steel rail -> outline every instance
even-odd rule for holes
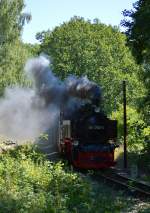
[[[150,198],[150,185],[147,184],[136,180],[125,176],[121,174],[116,173],[111,171],[100,171],[102,172],[97,172],[95,175],[96,178],[102,178],[110,182],[118,185],[127,189],[131,192],[135,194],[140,196],[140,198]]]

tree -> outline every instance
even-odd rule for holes
[[[22,0],[1,0],[0,3],[0,78],[0,93],[2,96],[3,92],[3,91],[6,86],[10,86],[18,83],[22,85],[25,81],[25,77],[23,75],[23,68],[25,61],[29,55],[31,55],[27,48],[21,41],[21,35],[23,27],[26,19],[27,23],[31,18],[30,14],[25,13],[21,13],[24,7],[24,1]]]
[[[11,43],[3,45],[3,54],[0,54],[0,95],[3,95],[3,92],[6,87],[11,86],[9,87],[16,85],[23,85],[21,86],[27,85],[27,82],[26,77],[24,74],[24,66],[27,59],[33,55],[25,45],[20,41],[15,41],[15,43]]]
[[[1,45],[5,43],[12,43],[12,42],[20,37],[25,21],[29,22],[31,19],[31,15],[27,13],[22,13],[23,10],[25,6],[24,4],[24,0],[1,0],[0,3],[0,43]]]
[[[128,134],[127,138],[128,146],[128,151],[134,151],[137,153],[143,150],[145,145],[145,142],[150,135],[149,127],[147,127],[147,125],[142,118],[135,108],[128,106],[127,107],[127,124]],[[122,118],[123,116],[123,107],[121,104],[117,112],[113,112],[111,118],[113,119],[117,119],[118,123],[118,141],[123,144],[124,128],[124,123]]]
[[[146,94],[141,103],[141,108],[145,115],[145,119],[146,117],[148,121],[149,120],[150,104],[150,30],[149,26],[150,20],[150,1],[142,0],[137,0],[133,6],[133,10],[125,10],[124,9],[123,14],[125,18],[121,23],[126,29],[126,33],[128,38],[128,43],[138,63],[142,64],[142,68],[141,70],[140,77],[144,84],[147,89],[147,90]]]
[[[57,27],[52,31],[43,32],[38,34],[37,37],[41,43],[41,50],[47,54],[51,57],[52,65],[52,69],[63,79],[70,74],[74,74],[78,76],[87,75],[89,79],[96,82],[102,86],[103,94],[105,94],[105,106],[108,112],[112,111],[114,107],[115,98],[117,103],[117,104],[122,101],[122,97],[120,93],[122,89],[121,84],[122,80],[125,79],[128,81],[128,95],[129,101],[133,104],[136,98],[142,95],[143,85],[139,81],[137,75],[140,69],[135,62],[130,52],[128,47],[126,47],[126,36],[119,32],[119,30],[115,27],[107,26],[104,24],[100,23],[97,19],[92,22],[88,20],[87,22],[82,18],[78,17],[74,17],[68,22],[62,24],[61,26]]]
[[[148,57],[150,60],[150,38],[149,40],[150,34],[150,30],[149,26],[150,20],[150,1],[140,0],[134,3],[133,6],[133,10],[125,10],[124,9],[123,14],[125,18],[121,23],[126,29],[126,33],[128,37],[128,41],[133,50],[133,52],[136,57],[138,62],[141,63],[144,59]]]

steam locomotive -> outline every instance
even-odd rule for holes
[[[60,124],[59,132],[60,132],[58,143],[59,150],[67,159],[71,164],[77,168],[84,169],[95,169],[106,168],[114,166],[116,163],[114,160],[114,151],[117,146],[116,144],[117,136],[117,120],[110,120],[95,104],[91,103],[92,104],[85,104],[78,109],[74,113],[71,117],[67,117],[63,112],[61,113]]]
[[[117,122],[107,118],[102,111],[98,108],[101,101],[101,89],[96,83],[89,80],[87,76],[77,77],[73,75],[66,78],[63,82],[56,77],[49,68],[49,60],[42,56],[39,57],[31,60],[27,66],[34,80],[35,93],[36,93],[35,99],[39,105],[40,100],[42,100],[39,106],[42,110],[52,112],[52,109],[56,109],[56,118],[52,115],[53,124],[50,125],[50,130],[48,130],[49,139],[46,144],[39,140],[38,143],[40,148],[47,156],[51,156],[57,148],[55,144],[58,144],[59,151],[76,167],[80,168],[91,169],[107,168],[115,165],[114,158],[114,151],[116,147],[117,129]],[[61,111],[61,115],[59,120],[59,111]],[[49,152],[53,149],[53,153]],[[58,120],[60,121],[58,126]]]

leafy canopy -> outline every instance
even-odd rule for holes
[[[128,39],[128,43],[133,53],[136,58],[137,62],[141,64],[143,68],[144,69],[141,69],[140,77],[144,84],[147,90],[140,107],[142,110],[148,123],[150,122],[149,120],[150,112],[150,30],[149,26],[150,20],[150,1],[141,0],[137,0],[133,6],[133,10],[124,10],[123,14],[125,18],[122,22],[122,25],[126,28],[126,32]]]
[[[25,45],[21,42],[20,38],[25,20],[29,21],[31,18],[30,14],[24,13],[22,13],[22,9],[23,10],[25,5],[23,0],[1,0],[0,3],[0,77],[1,75],[0,82],[0,94],[3,94],[3,91],[5,87],[10,86],[16,84],[24,84],[25,80],[25,78],[23,75],[23,68],[25,61],[30,54],[31,54],[29,50],[26,45]]]
[[[131,10],[125,10],[124,9],[123,14],[125,18],[121,23],[126,29],[126,33],[128,37],[130,47],[131,46],[132,47],[134,55],[136,56],[138,62],[140,62],[140,63],[146,58],[150,60],[150,38],[149,40],[150,34],[150,30],[149,26],[150,20],[150,3],[149,1],[141,0],[137,0],[133,5],[133,9]]]
[[[118,28],[106,25],[101,23],[96,18],[93,22],[89,21],[85,21],[82,17],[73,17],[70,21],[64,23],[52,31],[43,32],[37,34],[37,38],[41,43],[41,50],[47,54],[51,57],[52,64],[52,68],[62,79],[71,74],[74,74],[78,76],[87,75],[89,79],[94,81],[101,85],[103,92],[105,95],[105,105],[107,110],[111,111],[114,107],[115,98],[117,103],[117,104],[122,101],[122,97],[120,93],[122,89],[121,84],[122,84],[122,80],[126,79],[128,83],[128,89],[129,87],[128,95],[130,103],[133,103],[137,97],[141,96],[143,92],[142,93],[143,85],[139,81],[138,76],[139,68],[135,62],[130,52],[128,47],[126,47],[126,36],[119,32]]]
[[[0,3],[0,44],[7,43],[9,42],[10,43],[17,39],[21,34],[24,24],[26,20],[27,22],[31,19],[31,15],[27,13],[22,13],[22,9],[23,10],[25,6],[24,4],[24,0],[1,0]]]

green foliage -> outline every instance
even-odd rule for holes
[[[123,14],[125,18],[122,22],[122,25],[126,28],[126,32],[128,39],[128,43],[133,53],[136,58],[138,63],[142,64],[143,68],[140,73],[140,78],[143,82],[147,90],[145,96],[141,101],[140,108],[141,110],[144,114],[146,122],[150,125],[149,121],[150,111],[150,68],[149,70],[150,64],[150,30],[149,26],[150,18],[150,1],[140,0],[138,0],[133,6],[134,9],[130,10],[124,10]]]
[[[25,21],[27,21],[27,22],[31,19],[31,15],[30,15],[26,13],[22,13],[22,11],[24,8],[24,0],[1,0],[0,3],[0,45],[4,44],[5,43],[10,43],[14,41],[20,37],[22,29],[24,25]]]
[[[24,43],[24,45],[23,43],[24,47],[33,57],[38,55],[40,50],[40,45],[38,44],[32,44]]]
[[[139,81],[137,74],[140,70],[140,67],[137,66],[129,50],[126,46],[126,37],[115,27],[107,26],[101,23],[97,20],[94,20],[94,22],[86,21],[82,18],[78,17],[74,17],[68,22],[62,24],[61,26],[57,27],[52,31],[43,32],[38,34],[37,37],[41,42],[41,51],[47,53],[51,58],[52,64],[52,68],[62,79],[71,74],[74,74],[78,76],[86,75],[89,79],[94,81],[101,85],[103,90],[105,105],[107,111],[111,112],[114,107],[115,98],[117,103],[117,104],[121,102],[122,96],[119,94],[122,89],[121,81],[127,79],[129,87],[128,95],[130,103],[134,103],[137,97],[141,97],[143,94],[143,85]]]
[[[72,172],[60,162],[59,163],[55,163],[45,160],[45,157],[34,146],[28,145],[24,145],[0,155],[0,213],[7,213],[13,212],[20,213],[64,213],[97,213],[110,212],[119,213],[122,209],[126,208],[129,204],[129,201],[124,202],[126,198],[119,192],[115,192],[102,184],[91,185],[87,179],[82,178],[77,174]],[[131,199],[130,203],[132,203]]]
[[[146,63],[146,62],[142,65],[143,69],[143,70],[141,74],[140,73],[141,78],[144,83],[146,90],[144,97],[142,98],[139,104],[139,107],[143,114],[144,118],[144,120],[148,123],[146,124],[150,125],[150,63]]]
[[[129,10],[125,10],[124,9],[123,14],[125,18],[121,23],[125,28],[126,26],[126,33],[128,37],[129,43],[131,45],[133,52],[137,59],[137,61],[141,63],[143,60],[144,59],[148,57],[150,60],[150,56],[149,52],[150,48],[150,43],[149,39],[150,33],[149,25],[150,19],[150,2],[148,1],[142,0],[138,0],[133,4],[133,8],[135,9]]]
[[[20,41],[16,41],[16,42],[9,44],[5,44],[1,50],[0,48],[0,76],[1,74],[0,83],[0,94],[2,95],[5,88],[5,87],[17,85],[23,85],[27,84],[26,77],[24,74],[23,69],[24,71],[24,66],[25,62],[29,56],[31,56],[30,52],[28,50]]]
[[[26,78],[23,73],[23,69],[25,62],[30,55],[32,55],[32,52],[30,48],[25,45],[20,41],[20,38],[23,26],[25,22],[25,20],[29,21],[31,17],[30,15],[26,13],[27,14],[21,13],[24,8],[24,1],[22,0],[1,0],[0,3],[0,77],[1,75],[0,82],[0,95],[2,95],[5,88],[5,87],[15,85],[23,85],[27,83]]]
[[[150,126],[147,126],[145,122],[142,120],[141,116],[137,111],[136,109],[131,107],[127,106],[127,134],[128,132],[127,140],[129,151],[139,152],[143,151],[143,150],[146,145],[146,141],[149,136],[150,138],[150,131],[149,133]],[[123,142],[123,108],[124,107],[120,106],[119,110],[115,112],[112,113],[112,118],[118,120],[118,134],[119,132],[118,138],[122,144]]]

